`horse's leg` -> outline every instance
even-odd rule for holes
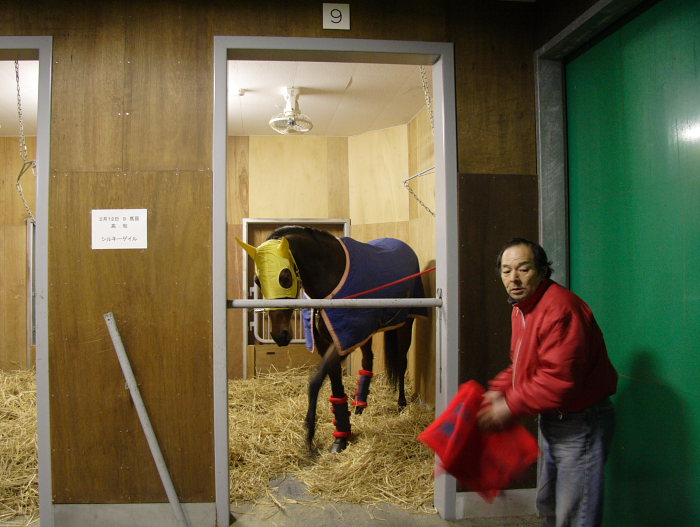
[[[326,362],[328,375],[331,383],[331,409],[334,415],[334,424],[336,428],[334,432],[335,440],[331,448],[331,453],[338,453],[344,450],[347,446],[349,437],[351,436],[350,415],[348,407],[348,398],[345,393],[342,378],[342,362],[344,358],[339,355],[335,347],[328,353]]]
[[[399,410],[402,410],[407,404],[405,393],[405,374],[407,367],[407,355],[411,344],[413,319],[409,318],[405,324],[397,329],[386,332],[385,341],[385,356],[387,360],[387,365],[391,380],[398,391],[398,402]]]
[[[371,380],[373,376],[373,361],[374,357],[372,349],[372,342],[371,338],[368,342],[361,346],[362,358],[361,364],[362,368],[359,372],[359,376],[357,388],[354,399],[352,403],[355,408],[355,414],[361,414],[367,406],[367,401],[370,390],[369,389]]]
[[[310,451],[312,450],[312,446],[315,433],[318,395],[327,374],[326,363],[324,359],[319,366],[315,374],[310,379],[308,387],[308,404],[305,422],[307,430],[307,445]]]

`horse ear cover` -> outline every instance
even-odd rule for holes
[[[255,247],[244,242],[237,237],[236,236],[236,240],[241,247],[245,250],[250,257],[254,260],[256,256],[257,250]]]
[[[255,262],[257,272],[261,285],[264,297],[269,299],[280,298],[296,298],[299,291],[299,282],[296,273],[296,266],[289,248],[289,241],[283,237],[278,239],[268,240],[256,248],[236,238],[239,244]],[[283,269],[288,269],[292,272],[293,282],[290,288],[283,288],[279,283],[279,272]]]

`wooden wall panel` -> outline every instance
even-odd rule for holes
[[[118,3],[97,3],[77,13],[63,12],[63,16],[74,16],[70,24],[64,22],[67,31],[54,40],[52,78],[52,104],[51,169],[64,171],[114,171],[123,169],[123,128],[127,110],[124,106],[125,38],[124,31],[126,22]]]
[[[250,177],[249,156],[249,137],[229,137],[227,144],[227,223],[230,225],[241,225],[243,218],[249,217],[249,181]]]
[[[26,243],[27,229],[23,226],[12,226],[2,225],[0,229],[0,370],[14,370],[31,366],[27,361],[27,274]]]
[[[247,318],[247,310],[241,309],[227,309],[227,358],[228,378],[233,379],[244,378],[244,363],[243,358],[246,351],[243,341]],[[242,239],[242,224],[233,225],[229,224],[227,232],[227,299],[247,298],[242,273],[244,258],[248,257],[236,241],[236,237]]]
[[[16,187],[17,179],[24,160],[20,157],[19,137],[0,137],[0,225],[24,225],[27,215],[21,198]],[[32,212],[36,215],[36,179],[32,170],[27,170],[20,180],[25,198]],[[35,159],[36,137],[29,136],[25,138],[27,149],[27,160]]]
[[[409,373],[414,383],[416,391],[427,404],[435,404],[436,349],[435,310],[431,309],[427,320],[417,319],[414,328],[414,340],[409,359]],[[409,224],[408,241],[418,254],[421,270],[435,266],[436,249],[435,245],[436,235],[435,217],[413,197],[409,197]],[[434,147],[434,137],[427,106],[408,124],[409,174],[412,176],[435,166]],[[409,182],[410,187],[430,211],[436,212],[435,193],[435,182],[436,174],[434,170],[425,175],[415,178]],[[435,272],[422,276],[424,289],[426,296],[435,297]]]
[[[328,218],[346,218],[350,217],[349,210],[349,174],[348,151],[348,139],[343,137],[327,137],[327,167],[326,171],[328,179]]]
[[[28,270],[27,265],[27,221],[28,215],[16,186],[17,179],[23,162],[20,153],[18,137],[0,137],[0,369],[9,370],[31,367],[33,363],[27,359],[28,338],[27,303]],[[20,180],[24,195],[32,213],[36,215],[36,179],[32,170],[27,170]],[[35,159],[36,137],[26,137],[27,159]]]
[[[495,269],[496,258],[503,244],[514,237],[523,237],[536,241],[538,237],[537,207],[537,176],[503,176],[467,174],[459,176],[460,252],[460,378],[462,382],[472,378],[484,384],[509,363],[510,323],[510,308],[504,288]],[[523,204],[532,204],[528,209]]]
[[[329,218],[329,192],[330,186],[327,171],[327,139],[323,137],[271,136],[250,137],[249,215],[255,218]]]
[[[49,296],[49,321],[52,464],[55,503],[105,503],[139,501],[165,501],[165,496],[130,399],[102,314],[113,312],[180,498],[184,501],[211,501],[213,497],[213,460],[211,304],[211,222],[211,174],[179,173],[102,174],[98,173],[54,173],[51,178],[49,288],[60,293]],[[148,212],[148,248],[143,250],[91,250],[91,210],[104,208],[146,208]]]
[[[434,146],[434,136],[427,108],[423,108],[408,124],[408,147],[409,176],[415,176],[432,168],[432,171],[422,176],[415,177],[407,183],[420,200],[424,203],[425,208],[412,196],[409,200],[409,217],[413,219],[422,217],[426,214],[430,215],[426,208],[435,213],[435,183],[436,173],[434,169],[435,165]]]
[[[211,166],[213,89],[212,90],[213,44],[208,18],[201,16],[200,6],[191,2],[171,2],[160,0],[152,2],[129,2],[126,19],[125,82],[125,167],[130,170],[150,171],[176,168],[180,170],[201,170]]]
[[[215,34],[265,36],[290,36],[340,38],[382,39],[433,41],[444,41],[446,32],[446,2],[427,3],[423,0],[409,0],[385,2],[366,1],[353,3],[351,13],[351,27],[350,31],[324,30],[322,24],[322,6],[315,0],[297,0],[292,3],[270,0],[257,1],[247,0],[236,0],[235,3],[218,2],[207,6],[208,13],[213,21]]]
[[[536,174],[535,121],[533,62],[534,36],[532,29],[534,24],[534,7],[530,4],[515,2],[487,2],[472,1],[450,3],[450,39],[455,42],[458,149],[458,171],[462,173]]]
[[[436,348],[436,310],[431,308],[428,319],[417,319],[414,328],[414,339],[411,352],[409,356],[409,374],[413,380],[416,391],[427,404],[435,404]],[[410,245],[418,252],[421,271],[436,265],[435,254],[435,240],[436,234],[434,217],[425,214],[423,218],[409,221],[409,235]],[[426,297],[436,297],[435,271],[421,276]]]
[[[407,125],[403,125],[348,138],[350,216],[355,224],[362,225],[389,222],[400,222],[408,220],[408,198],[402,182],[408,177],[408,150]]]

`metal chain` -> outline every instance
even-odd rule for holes
[[[434,121],[432,103],[428,87],[427,77],[425,68],[422,64],[419,68],[420,76],[430,123],[432,135],[434,136]],[[430,214],[435,218],[435,213],[427,206],[409,185],[409,181],[418,177],[420,177],[435,171],[435,167],[431,167],[403,181],[404,186],[415,200]]]
[[[434,136],[434,118],[431,98],[428,86],[426,71],[425,67],[422,64],[419,69],[424,96],[431,126],[431,130]]]
[[[16,181],[16,187],[24,204],[25,210],[31,222],[36,224],[36,219],[33,214],[25,197],[23,191],[20,181],[21,178],[29,168],[36,178],[35,167],[36,165],[35,160],[28,161],[28,151],[26,143],[23,120],[21,99],[19,69],[19,60],[14,61],[15,66],[17,97],[17,106],[19,126],[19,153],[23,163]]]
[[[435,218],[435,213],[426,205],[416,193],[409,185],[409,181],[418,177],[434,172],[435,168],[432,167],[428,169],[408,178],[403,182],[404,186],[415,200],[430,214]]]

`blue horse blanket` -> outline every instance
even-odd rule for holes
[[[420,271],[417,256],[407,244],[394,238],[383,238],[365,243],[346,237],[338,238],[346,253],[346,267],[342,278],[335,288],[326,298],[340,299],[403,279]],[[375,333],[396,328],[404,324],[409,317],[427,316],[427,309],[423,307],[400,308],[391,306],[390,308],[330,308],[321,310],[321,314],[340,354],[344,355],[368,341]],[[416,277],[364,295],[357,298],[420,298],[425,297],[421,277]],[[307,347],[313,350],[313,340],[311,324],[313,317],[312,310],[304,310],[304,327]]]

